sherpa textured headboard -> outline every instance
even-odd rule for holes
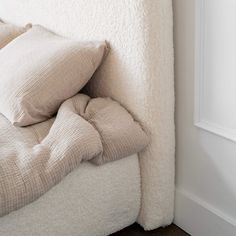
[[[25,24],[29,22],[41,24],[50,29],[62,35],[83,40],[96,40],[105,39],[109,41],[112,49],[105,63],[96,74],[87,88],[91,96],[110,96],[125,105],[150,134],[152,138],[152,142],[145,152],[140,153],[141,184],[142,190],[141,208],[138,221],[145,229],[150,229],[168,224],[172,221],[174,200],[174,95],[173,62],[172,15],[172,0],[166,0],[42,0],[38,1],[32,0],[1,0],[0,9],[0,15],[4,20],[17,24]]]

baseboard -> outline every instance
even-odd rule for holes
[[[193,236],[223,236],[221,235],[230,236],[236,236],[236,220],[228,216],[202,200],[191,194],[181,189],[177,189],[176,191],[175,210],[175,214],[174,223]]]

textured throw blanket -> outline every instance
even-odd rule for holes
[[[59,182],[65,176],[80,164],[81,161],[90,160],[96,164],[100,164],[127,156],[140,151],[148,144],[148,138],[139,125],[125,109],[116,102],[108,98],[102,98],[90,99],[87,95],[79,94],[63,102],[56,116],[56,117],[44,122],[23,128],[13,126],[4,116],[0,114],[0,217],[31,202],[39,197]]]

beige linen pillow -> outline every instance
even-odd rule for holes
[[[68,39],[57,35],[47,30],[41,26],[33,26],[33,27],[10,43],[0,51],[0,72],[1,76],[0,85],[0,112],[10,120],[14,124],[18,126],[25,126],[39,122],[47,119],[54,115],[62,102],[68,98],[74,95],[86,84],[102,61],[107,50],[107,46],[106,42],[80,42]]]
[[[27,27],[19,27],[12,24],[6,24],[0,21],[0,49],[7,45],[7,44],[18,36],[25,32],[27,29]]]

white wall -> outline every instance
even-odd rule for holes
[[[236,143],[214,134],[194,126],[194,100],[195,50],[195,4],[194,0],[173,0],[174,5],[175,39],[175,61],[176,95],[176,130],[177,135],[176,180],[176,206],[175,223],[190,233],[194,236],[209,236],[236,235]],[[231,111],[227,107],[227,114],[222,112],[225,108],[226,99],[220,107],[210,113],[204,113],[209,117],[213,117],[217,122],[213,113],[226,114],[220,120],[224,126],[235,128],[235,124],[227,123],[227,119],[234,115],[236,111],[231,107],[236,103],[230,103]],[[207,81],[209,87],[216,85],[217,81],[222,81],[220,75],[216,75],[218,76],[216,80],[212,79]],[[228,87],[227,86],[220,92],[227,94]],[[217,97],[213,97],[213,102],[216,102]],[[212,103],[207,105],[212,108]],[[236,22],[236,13],[235,16],[234,22]],[[208,58],[209,63],[212,58]],[[235,102],[236,100],[236,90],[235,92]],[[216,2],[210,0],[213,4]]]

